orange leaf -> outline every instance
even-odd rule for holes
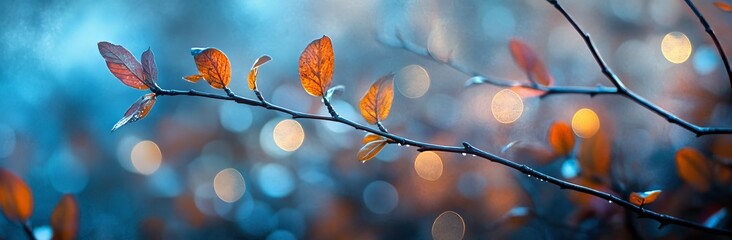
[[[382,77],[372,84],[368,92],[365,94],[360,103],[361,114],[368,123],[375,124],[378,122],[387,118],[389,114],[393,100],[394,92],[393,80],[394,74],[389,74]]]
[[[630,202],[638,206],[640,206],[654,202],[658,197],[662,191],[660,190],[652,190],[654,191],[638,192],[633,192],[631,193],[629,198]]]
[[[106,42],[98,42],[98,48],[100,53],[105,60],[109,70],[116,77],[125,84],[133,88],[143,90],[148,88],[144,82],[145,77],[143,67],[128,50],[121,46]]]
[[[191,53],[194,57],[199,73],[213,88],[221,89],[227,86],[231,79],[231,66],[228,57],[221,51],[215,48],[192,48]]]
[[[364,145],[359,151],[357,155],[358,160],[364,162],[368,161],[374,157],[385,147],[387,143],[387,139],[378,135],[371,133],[367,133],[363,140]]]
[[[195,75],[191,75],[183,77],[183,79],[189,82],[195,83],[203,79],[203,76],[199,74],[193,74]]]
[[[373,141],[385,139],[385,138],[379,135],[372,133],[367,133],[364,137],[362,141],[362,144],[366,144]]]
[[[712,173],[705,156],[698,151],[692,148],[682,148],[676,152],[675,159],[679,176],[688,184],[698,191],[707,191],[710,187],[710,182],[708,178]]]
[[[546,91],[530,88],[518,86],[515,86],[510,88],[511,90],[515,92],[520,96],[525,99],[545,95]]]
[[[250,89],[250,90],[254,90],[258,87],[256,87],[256,83],[258,72],[258,67],[262,65],[271,60],[271,57],[267,55],[263,55],[257,59],[251,68],[251,69],[248,75],[248,85]]]
[[[33,199],[31,191],[25,182],[19,177],[11,172],[4,169],[0,168],[0,208],[8,220],[24,222],[31,216],[33,209]]]
[[[150,48],[142,53],[141,59],[144,76],[143,83],[149,87],[154,87],[157,80],[158,73],[156,64],[154,59],[154,55]]]
[[[111,131],[114,131],[128,123],[135,122],[139,120],[144,118],[149,113],[156,101],[156,95],[152,92],[141,97],[133,103],[133,105],[126,111],[124,115],[113,127]]]
[[[51,226],[53,230],[53,240],[65,240],[76,239],[79,225],[79,214],[77,202],[70,194],[64,195],[56,206],[51,216]]]
[[[603,131],[598,131],[593,137],[584,140],[581,144],[578,157],[582,170],[585,171],[591,176],[602,177],[608,177],[611,159],[611,146],[609,141]]]
[[[555,122],[550,128],[548,134],[548,140],[550,144],[559,155],[565,156],[569,155],[573,149],[575,144],[575,139],[571,129],[569,125],[565,123],[561,122]]]
[[[551,86],[553,83],[553,79],[547,70],[543,62],[527,44],[520,40],[515,38],[510,40],[509,45],[510,51],[515,62],[528,76],[530,81],[546,86]]]
[[[324,35],[322,38],[312,41],[305,49],[302,53],[299,60],[299,73],[302,85],[307,93],[313,96],[323,96],[330,85],[332,77],[334,64],[334,55],[330,38]]]
[[[732,5],[726,3],[721,1],[718,1],[713,4],[723,11],[728,12],[732,12]]]

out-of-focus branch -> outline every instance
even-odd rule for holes
[[[698,137],[705,135],[718,134],[732,134],[732,128],[716,127],[705,127],[699,126],[682,119],[675,115],[656,105],[627,88],[622,81],[607,65],[599,53],[588,33],[584,32],[566,11],[561,6],[557,1],[551,0],[546,0],[550,3],[555,6],[581,36],[589,49],[600,68],[602,73],[611,81],[614,87],[599,85],[595,87],[565,86],[545,86],[537,84],[531,84],[514,81],[500,79],[483,75],[455,62],[451,57],[445,61],[431,54],[429,50],[405,40],[397,30],[396,37],[399,43],[388,42],[382,39],[379,40],[385,45],[392,47],[404,49],[415,54],[446,65],[462,73],[471,77],[468,84],[489,84],[501,87],[519,87],[538,90],[543,92],[542,97],[559,94],[585,94],[590,96],[601,95],[617,95],[625,97],[645,108],[662,117],[671,123],[679,126],[693,133]]]
[[[689,7],[694,13],[697,17],[704,28],[705,32],[706,31],[713,41],[722,60],[726,70],[728,78],[730,82],[730,86],[732,86],[732,71],[730,68],[730,64],[724,50],[721,45],[715,33],[708,22],[707,22],[705,18],[692,2],[691,0],[684,0]]]
[[[697,223],[648,210],[633,204],[617,196],[553,177],[533,169],[528,166],[503,158],[475,147],[467,142],[463,142],[462,146],[450,146],[434,144],[413,140],[371,127],[360,124],[339,115],[327,99],[323,99],[324,105],[329,108],[330,116],[305,113],[293,110],[270,103],[262,97],[259,101],[237,95],[228,89],[224,89],[227,95],[221,95],[191,90],[184,91],[178,90],[168,90],[160,88],[149,89],[158,96],[191,96],[230,101],[246,105],[259,107],[284,113],[289,115],[293,118],[310,119],[335,122],[350,126],[356,129],[375,134],[388,139],[390,144],[397,143],[404,146],[414,146],[419,151],[434,151],[465,154],[473,155],[514,169],[528,176],[557,186],[561,189],[566,189],[591,195],[607,200],[609,204],[615,204],[635,213],[641,218],[648,218],[658,221],[661,227],[669,224],[673,224],[715,234],[732,235],[732,230],[708,227]]]

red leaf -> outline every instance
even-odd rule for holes
[[[638,206],[640,206],[654,202],[658,197],[662,191],[660,190],[652,190],[654,191],[638,192],[632,192],[629,198],[630,202]]]
[[[518,39],[510,39],[509,46],[510,50],[515,62],[528,76],[530,81],[546,86],[551,86],[553,83],[553,79],[547,70],[543,62],[527,44]]]
[[[156,99],[156,95],[152,92],[141,97],[137,100],[133,104],[125,113],[123,117],[114,125],[111,131],[114,131],[119,128],[127,124],[128,123],[135,122],[139,120],[144,118],[150,111],[155,103]]]
[[[79,224],[79,214],[77,202],[70,194],[64,195],[56,206],[51,216],[51,225],[53,232],[53,240],[66,240],[75,239],[77,236]]]
[[[121,46],[106,42],[99,42],[98,46],[100,53],[105,60],[108,67],[111,73],[126,85],[138,89],[143,90],[148,88],[143,81],[145,78],[144,76],[143,67],[128,50]]]
[[[145,83],[148,87],[153,88],[157,80],[158,70],[154,59],[154,55],[150,48],[142,54],[141,58],[144,75],[143,83]]]
[[[33,197],[30,189],[23,180],[12,172],[0,168],[0,207],[4,215],[10,220],[24,222],[31,216],[33,209]]]

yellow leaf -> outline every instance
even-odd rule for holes
[[[192,48],[191,51],[198,69],[200,75],[214,88],[221,89],[227,86],[231,79],[231,66],[228,57],[221,51],[215,48],[206,48],[202,49],[198,48]]]
[[[378,122],[387,118],[389,114],[393,100],[394,92],[393,78],[395,74],[389,74],[382,77],[372,84],[368,92],[365,94],[360,103],[361,114],[368,123],[375,124]]]
[[[13,221],[26,222],[31,215],[33,210],[33,199],[31,191],[25,182],[19,177],[11,172],[4,169],[0,169],[0,207],[5,217]]]
[[[251,68],[251,69],[248,75],[248,85],[251,91],[257,89],[256,84],[258,72],[258,67],[266,63],[271,60],[271,57],[267,55],[263,55],[256,60]]]
[[[638,192],[633,192],[631,193],[629,198],[630,202],[638,206],[640,206],[654,202],[658,197],[662,191],[660,190],[652,190],[654,191]]]
[[[324,35],[322,38],[312,41],[305,49],[302,53],[299,60],[299,73],[302,85],[307,93],[313,96],[323,96],[330,85],[332,77],[334,64],[334,55],[330,38]]]
[[[77,202],[70,194],[66,194],[61,199],[53,211],[51,218],[51,226],[53,230],[53,240],[67,240],[76,239],[79,225],[79,215]]]
[[[363,140],[364,145],[359,151],[357,155],[358,160],[364,162],[369,160],[376,156],[387,144],[387,139],[378,135],[372,133],[368,133]]]
[[[676,152],[675,159],[679,176],[688,184],[698,191],[707,191],[710,187],[710,182],[708,178],[711,176],[711,170],[706,157],[696,150],[692,148],[682,148]]]
[[[560,122],[554,122],[550,128],[548,134],[548,141],[555,151],[557,153],[560,155],[565,156],[569,155],[574,148],[575,142],[574,136],[570,127],[568,124]]]

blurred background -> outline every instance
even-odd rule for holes
[[[159,71],[159,84],[162,88],[218,92],[202,82],[193,85],[180,77],[196,73],[190,47],[216,47],[228,54],[233,70],[231,88],[238,94],[254,98],[244,82],[252,62],[263,53],[274,59],[259,69],[259,90],[273,103],[303,112],[328,114],[318,99],[306,94],[300,84],[296,62],[307,43],[326,34],[332,38],[335,55],[334,85],[346,85],[345,92],[332,103],[342,116],[364,124],[357,104],[372,82],[389,72],[396,72],[393,112],[384,123],[391,132],[417,140],[456,146],[463,141],[561,178],[574,179],[583,172],[575,157],[557,157],[547,142],[547,131],[552,122],[570,123],[578,109],[587,108],[598,117],[594,123],[610,142],[604,149],[611,154],[611,174],[594,186],[624,197],[632,191],[663,190],[662,196],[649,209],[718,227],[732,227],[726,213],[731,198],[729,180],[704,191],[687,186],[678,176],[673,154],[679,149],[692,146],[709,158],[723,162],[732,159],[731,137],[696,136],[620,96],[567,95],[519,99],[519,117],[503,122],[491,109],[492,100],[502,88],[489,85],[463,87],[469,77],[447,66],[398,47],[397,31],[404,40],[427,49],[437,58],[448,59],[487,76],[526,83],[526,75],[515,65],[508,49],[508,41],[517,37],[532,47],[544,61],[558,86],[610,86],[577,33],[559,13],[544,1],[474,0],[340,1],[336,0],[156,1],[30,1],[6,0],[1,12],[0,88],[4,96],[0,104],[0,166],[22,177],[32,189],[35,206],[31,220],[36,238],[48,239],[52,233],[49,225],[52,209],[64,193],[72,193],[80,203],[80,239],[234,239],[422,239],[462,236],[466,239],[507,238],[541,238],[580,239],[598,235],[613,239],[639,235],[649,238],[713,237],[672,225],[658,230],[655,222],[632,217],[617,206],[578,197],[494,163],[473,157],[431,152],[419,154],[414,147],[389,145],[374,159],[363,164],[355,159],[364,133],[342,125],[309,120],[289,120],[287,115],[229,102],[183,96],[160,97],[149,115],[110,134],[110,129],[136,99],[145,93],[125,86],[110,73],[98,51],[96,42],[107,41],[125,46],[137,57],[149,47],[154,51]],[[730,85],[712,41],[683,1],[653,0],[568,0],[561,3],[592,36],[605,60],[631,90],[686,120],[702,126],[730,126]],[[718,34],[723,46],[730,52],[732,15],[715,7],[712,1],[694,1]],[[0,217],[0,239],[22,239],[26,237],[18,224]]]

